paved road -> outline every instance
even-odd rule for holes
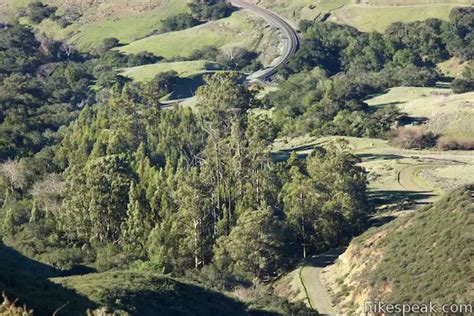
[[[297,33],[289,23],[275,13],[271,11],[242,0],[230,0],[231,4],[236,7],[248,10],[260,16],[268,22],[278,28],[282,34],[283,48],[283,52],[279,58],[273,62],[271,66],[251,74],[247,77],[247,81],[252,82],[267,80],[277,73],[280,67],[286,64],[291,57],[295,54],[299,47],[300,40]],[[163,108],[169,107],[176,103],[184,101],[189,98],[182,99],[170,100],[161,102]]]
[[[282,54],[271,66],[256,72],[248,76],[248,81],[263,81],[268,79],[276,73],[281,66],[285,65],[288,61],[296,52],[299,46],[300,39],[297,33],[293,28],[293,27],[277,14],[271,11],[242,0],[231,0],[231,4],[236,7],[246,9],[262,17],[269,23],[279,29],[282,34],[283,45],[284,45]]]

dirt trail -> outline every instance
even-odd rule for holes
[[[398,176],[398,182],[401,187],[406,190],[411,191],[429,191],[429,189],[420,186],[415,180],[415,178],[417,174],[423,167],[427,168],[431,166],[429,165],[411,165],[406,167],[399,171]]]
[[[344,249],[334,249],[326,253],[312,258],[307,265],[301,268],[301,281],[306,291],[309,300],[312,307],[316,309],[321,315],[335,315],[336,313],[331,301],[324,279],[321,274],[322,270],[329,265],[333,264],[339,255],[343,253]]]

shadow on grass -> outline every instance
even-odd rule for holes
[[[170,94],[169,98],[170,100],[181,99],[192,97],[195,95],[197,89],[204,84],[204,78],[207,73],[203,73],[190,77],[179,77],[173,88],[173,92]]]
[[[389,215],[380,217],[372,218],[371,218],[368,223],[369,227],[380,227],[396,219],[397,217],[392,215]]]
[[[375,190],[368,193],[369,199],[376,208],[378,206],[394,204],[402,202],[412,202],[418,205],[431,204],[425,201],[431,197],[435,196],[434,192],[428,191],[403,191],[379,190]]]
[[[377,154],[367,153],[365,154],[356,154],[357,157],[360,158],[363,162],[379,160],[398,160],[404,158],[403,156],[391,154]]]
[[[62,271],[28,258],[0,242],[0,292],[4,292],[11,299],[18,299],[19,305],[25,304],[29,308],[34,309],[35,315],[52,315],[55,311],[60,310],[56,315],[85,315],[86,310],[98,307],[87,298],[78,294],[74,291],[52,282],[47,278],[63,275]]]

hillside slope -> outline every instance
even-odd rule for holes
[[[160,28],[164,19],[171,16],[188,11],[188,0],[108,0],[100,1],[78,0],[71,1],[51,0],[43,0],[43,2],[58,7],[57,15],[68,19],[71,23],[63,29],[55,22],[50,19],[46,19],[37,27],[39,31],[53,38],[70,41],[83,50],[96,46],[105,38],[116,37],[123,43],[128,43],[147,36]],[[4,5],[0,9],[4,10],[8,9],[13,12],[33,1],[27,0],[5,0],[9,6]]]
[[[35,315],[51,315],[57,310],[61,311],[56,315],[85,315],[87,309],[95,309],[103,306],[116,311],[124,311],[132,315],[247,315],[245,305],[222,294],[201,287],[162,276],[149,273],[137,272],[124,272],[94,273],[83,276],[59,277],[65,273],[26,257],[0,242],[0,293],[4,292],[10,299],[18,299],[18,305],[26,304],[29,308],[34,309]]]
[[[247,315],[246,306],[224,295],[198,286],[185,283],[166,277],[149,273],[137,272],[107,272],[103,273],[53,279],[53,282],[74,290],[92,301],[99,306],[105,306],[112,310],[119,311],[124,311],[133,315],[232,315]]]
[[[472,218],[474,211],[474,184],[459,189],[449,194],[431,206],[406,216],[401,217],[382,227],[372,229],[354,240],[335,264],[325,269],[324,274],[332,293],[333,301],[341,314],[362,312],[364,302],[371,300],[397,303],[410,302],[462,303],[471,302],[474,295],[471,282],[472,272],[472,235],[473,225]]]

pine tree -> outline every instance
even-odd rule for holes
[[[274,215],[272,210],[266,206],[262,206],[256,210],[248,209],[240,216],[238,222],[229,235],[221,237],[214,248],[214,260],[219,269],[228,270],[237,275],[251,279],[255,285],[269,277],[276,276],[279,270],[284,268],[286,262],[285,255],[285,247],[288,247],[290,236],[289,232],[285,228],[284,222]]]
[[[296,165],[290,169],[290,181],[285,184],[280,194],[280,197],[284,204],[284,211],[288,222],[295,232],[302,250],[302,257],[306,258],[308,254],[308,250],[314,250],[318,248],[318,242],[323,242],[314,239],[316,230],[316,224],[320,215],[319,194],[317,190],[312,184],[310,179],[302,173]]]
[[[122,225],[122,234],[124,243],[126,248],[131,249],[143,255],[146,241],[151,230],[155,225],[150,221],[149,214],[149,208],[143,193],[137,184],[132,181],[130,188],[129,195],[129,200],[127,208],[127,219]]]
[[[12,207],[7,207],[6,211],[4,208],[4,216],[2,228],[5,236],[12,236],[15,232],[15,225],[13,209]]]
[[[33,204],[30,215],[29,223],[34,223],[38,222],[40,216],[39,211],[37,207],[36,202],[37,201],[33,200]]]

